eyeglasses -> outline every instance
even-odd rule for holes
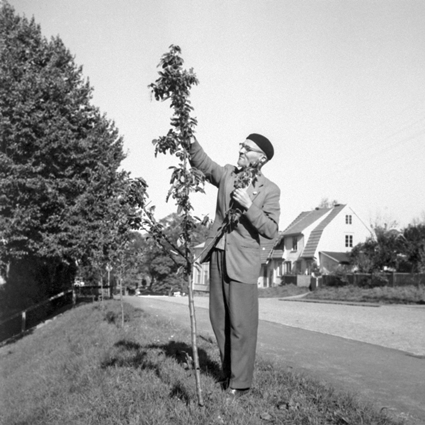
[[[255,152],[259,153],[264,154],[264,152],[260,150],[253,149],[253,148],[249,146],[244,143],[240,143],[239,146],[240,146],[240,150],[243,149],[248,153],[251,152]]]

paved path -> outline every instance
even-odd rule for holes
[[[356,393],[375,402],[379,408],[386,407],[391,415],[404,419],[408,425],[425,425],[425,307],[389,306],[375,307],[355,306],[321,303],[308,303],[276,299],[260,299],[260,319],[258,353],[265,357],[281,362],[285,365],[304,371],[321,381],[329,383],[338,389]],[[149,312],[173,318],[176,322],[189,326],[187,297],[125,297],[126,301]],[[208,316],[208,297],[195,297],[198,334],[213,336]]]

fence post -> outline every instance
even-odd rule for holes
[[[100,299],[103,304],[103,279],[101,276],[100,282],[101,286],[100,284],[101,288],[101,295]]]
[[[25,332],[26,324],[26,311],[23,311],[22,314],[22,320],[21,331],[22,333]]]
[[[76,292],[75,288],[73,288],[72,293],[72,304],[74,308],[76,304]]]

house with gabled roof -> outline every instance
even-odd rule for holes
[[[280,276],[287,274],[311,274],[312,268],[317,265],[323,273],[329,273],[339,265],[348,263],[348,253],[357,244],[364,241],[372,235],[372,231],[351,207],[341,204],[328,208],[318,208],[300,213],[286,229],[282,231],[268,257],[272,280],[276,283],[280,281]]]
[[[273,269],[269,265],[269,255],[275,244],[277,239],[269,240],[260,237],[261,249],[260,256],[261,254],[261,271],[257,283],[259,287],[266,287],[273,286]],[[209,291],[209,263],[199,263],[199,261],[195,261],[192,272],[193,290],[206,292]],[[198,259],[205,245],[204,242],[194,247],[195,260]]]

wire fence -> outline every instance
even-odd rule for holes
[[[5,319],[0,322],[0,344],[12,338],[20,335],[35,327],[47,319],[56,315],[67,308],[72,307],[76,302],[76,298],[73,289],[64,291],[44,301],[19,312]]]
[[[0,322],[0,344],[3,344],[12,339],[22,335],[49,319],[74,306],[79,302],[98,301],[112,297],[112,288],[109,286],[75,286],[74,288],[57,294],[46,300],[10,316]]]
[[[92,301],[101,300],[109,298],[112,298],[112,286],[99,286],[95,285],[91,286],[85,285],[83,286],[77,286],[74,288],[76,296],[78,301]]]

